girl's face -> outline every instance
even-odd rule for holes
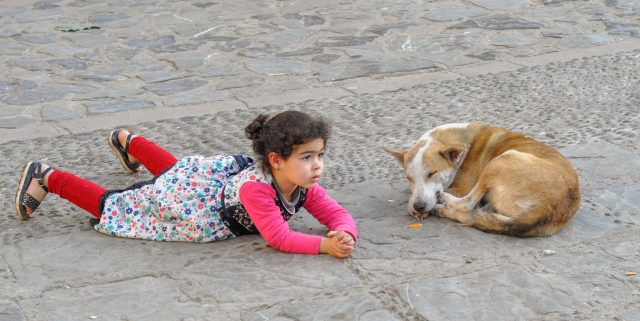
[[[275,168],[275,172],[280,172],[275,175],[284,178],[282,182],[278,181],[279,186],[284,189],[290,187],[300,186],[306,188],[312,187],[320,178],[323,171],[324,141],[320,137],[307,143],[295,146],[291,155],[286,160],[281,158],[279,165],[280,169]],[[281,186],[285,184],[289,186]]]

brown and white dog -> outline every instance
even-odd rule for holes
[[[575,214],[580,204],[580,191],[575,167],[564,157],[552,148],[520,133],[478,123],[452,123],[433,128],[423,135],[411,149],[383,148],[401,162],[412,191],[408,204],[410,215],[420,219],[432,213],[451,219],[487,232],[524,237],[552,235],[566,225]]]

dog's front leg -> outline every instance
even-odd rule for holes
[[[477,183],[470,192],[465,197],[458,197],[446,192],[442,193],[439,199],[440,206],[438,206],[437,213],[439,216],[451,219],[467,225],[471,223],[473,219],[472,215],[472,211],[484,195],[484,192]]]
[[[441,194],[439,203],[436,209],[436,213],[438,216],[448,218],[461,223],[466,224],[471,223],[472,218],[470,212],[467,207],[467,203],[465,202],[464,198],[459,198],[445,192]]]

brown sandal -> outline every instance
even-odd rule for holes
[[[107,142],[118,158],[120,163],[124,169],[131,173],[137,173],[140,169],[140,162],[138,161],[130,162],[128,156],[129,144],[132,137],[134,133],[131,133],[127,136],[124,148],[121,145],[118,139],[118,135],[121,130],[113,130],[107,138]]]
[[[32,215],[42,202],[37,200],[31,195],[26,192],[32,180],[36,179],[41,188],[48,193],[48,189],[45,185],[44,178],[49,171],[53,170],[53,167],[49,167],[42,172],[42,163],[35,161],[26,163],[23,169],[21,178],[16,192],[15,203],[18,219],[26,221],[30,219],[30,217],[27,213],[27,208],[31,209]]]

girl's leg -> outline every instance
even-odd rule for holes
[[[136,158],[155,176],[163,172],[167,169],[175,164],[177,160],[172,154],[154,143],[141,136],[134,136],[131,140],[129,150],[130,154]]]
[[[129,154],[142,163],[154,176],[158,175],[176,163],[177,159],[170,153],[142,136],[134,135],[131,139],[129,145]],[[127,130],[122,130],[118,135],[119,142],[123,147],[129,133]],[[130,157],[131,162],[135,160]]]
[[[75,175],[51,168],[47,165],[39,162],[30,162],[25,165],[16,195],[16,208],[19,220],[28,220],[44,199],[48,192],[52,192],[69,201],[90,213],[95,217],[100,218],[101,214],[99,209],[102,196],[107,190],[94,183],[76,176]]]
[[[104,188],[88,180],[79,177],[73,174],[56,169],[49,174],[46,178],[47,186],[50,192],[56,194],[83,209],[99,219],[102,215],[99,211],[101,198],[104,193],[107,192]]]

